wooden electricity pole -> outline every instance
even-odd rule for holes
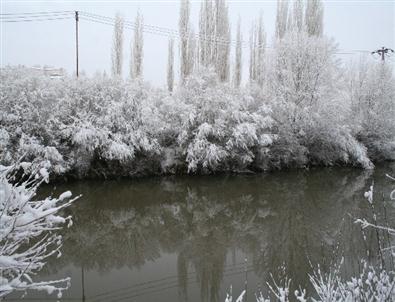
[[[79,76],[79,58],[78,35],[78,28],[79,16],[79,12],[77,11],[75,11],[75,15],[76,37],[76,73],[77,79]]]
[[[375,54],[376,53],[380,55],[381,57],[381,59],[384,63],[385,59],[385,55],[389,53],[390,52],[394,53],[394,50],[389,48],[383,47],[382,48],[372,52],[371,54]]]

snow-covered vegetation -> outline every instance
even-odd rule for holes
[[[2,164],[11,164],[22,156],[34,164],[50,160],[52,173],[59,175],[72,175],[80,177],[127,176],[172,173],[200,173],[257,171],[314,165],[352,165],[370,168],[373,160],[394,159],[395,150],[394,89],[392,72],[385,64],[363,66],[347,73],[347,82],[342,76],[342,71],[328,50],[329,41],[291,33],[281,42],[270,60],[268,78],[263,89],[254,83],[245,88],[235,89],[229,84],[220,82],[212,70],[203,68],[188,77],[186,83],[170,94],[165,90],[151,88],[147,83],[110,78],[101,75],[91,78],[74,78],[52,79],[34,74],[22,67],[9,67],[1,69],[0,136],[0,159]],[[284,68],[275,67],[284,62]]]
[[[43,268],[48,258],[55,255],[61,256],[62,236],[55,233],[66,224],[70,227],[72,223],[71,216],[64,217],[59,214],[60,210],[70,205],[76,198],[72,199],[69,191],[65,192],[56,198],[47,198],[43,200],[34,200],[37,189],[43,181],[48,181],[48,171],[43,167],[36,172],[31,164],[24,162],[19,165],[19,170],[15,166],[11,167],[0,166],[0,273],[0,298],[14,291],[26,292],[30,290],[46,291],[49,295],[56,291],[58,298],[62,297],[62,292],[70,286],[70,278],[52,281],[37,281],[33,280],[34,275]],[[25,179],[20,182],[16,179]]]

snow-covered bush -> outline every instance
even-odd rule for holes
[[[255,169],[261,164],[257,161],[257,155],[267,152],[275,138],[270,131],[274,123],[270,116],[271,110],[258,99],[254,99],[244,91],[240,91],[233,89],[228,85],[219,82],[215,73],[205,69],[188,78],[185,87],[181,89],[176,96],[179,100],[189,106],[189,114],[181,121],[182,127],[177,139],[186,157],[185,159],[188,164],[188,172],[227,171],[243,171],[249,168]]]
[[[69,191],[62,194],[56,198],[47,198],[43,200],[34,200],[37,189],[43,181],[48,181],[48,171],[43,167],[35,174],[30,163],[23,162],[19,164],[20,168],[0,166],[0,273],[0,298],[14,291],[41,290],[51,293],[57,292],[59,299],[62,295],[62,291],[67,289],[70,285],[70,278],[52,281],[41,281],[33,280],[33,276],[42,269],[48,258],[54,255],[61,256],[62,237],[56,233],[65,223],[69,227],[72,223],[71,216],[63,217],[59,212],[70,205],[76,198],[72,199]],[[19,176],[20,170],[29,171]],[[23,178],[23,182],[18,182],[17,178]]]

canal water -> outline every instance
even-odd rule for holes
[[[312,292],[308,277],[319,264],[322,271],[327,272],[341,262],[340,271],[345,278],[359,272],[363,258],[373,265],[380,264],[377,233],[354,223],[356,218],[366,218],[372,222],[373,212],[363,195],[374,182],[375,210],[380,224],[395,226],[395,201],[390,201],[389,194],[395,185],[385,174],[395,174],[395,164],[387,164],[370,171],[348,168],[326,168],[284,171],[255,175],[226,175],[169,177],[106,181],[82,181],[46,186],[39,194],[55,196],[66,189],[83,196],[66,212],[74,217],[73,227],[62,231],[64,242],[61,259],[52,258],[37,278],[45,281],[70,276],[73,284],[63,297],[65,301],[162,301],[224,301],[227,293],[232,289],[234,299],[242,290],[247,289],[247,301],[254,301],[255,293],[262,291],[264,296],[269,296],[268,283],[281,283],[285,276],[291,279],[292,291],[300,286]],[[32,292],[25,297],[24,301],[57,301],[56,297]],[[393,239],[380,232],[380,245],[394,244]],[[385,264],[393,267],[393,259],[384,252]]]

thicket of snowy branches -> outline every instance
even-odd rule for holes
[[[187,78],[186,83],[171,94],[165,89],[155,89],[139,80],[133,81],[110,78],[104,76],[55,79],[37,75],[22,67],[9,67],[1,69],[0,136],[0,159],[2,164],[11,164],[22,156],[35,165],[48,160],[51,164],[51,172],[57,175],[74,175],[79,177],[126,176],[171,173],[199,173],[256,171],[313,165],[353,165],[369,168],[373,166],[372,160],[394,159],[395,142],[394,101],[395,89],[392,71],[385,65],[361,65],[342,75],[343,69],[332,60],[330,42],[325,39],[290,33],[279,43],[277,51],[271,55],[267,69],[267,80],[263,88],[255,84],[238,89],[220,81],[213,70],[202,68]]]
[[[36,273],[42,269],[49,257],[56,255],[60,257],[61,253],[60,249],[62,245],[62,236],[56,233],[65,224],[72,226],[71,216],[64,217],[59,214],[60,210],[70,205],[76,199],[70,199],[71,195],[69,191],[62,194],[57,198],[47,198],[43,200],[34,200],[37,189],[43,181],[48,181],[48,173],[45,168],[35,169],[30,163],[22,162],[18,166],[6,167],[0,165],[0,273],[0,298],[14,291],[26,292],[30,290],[45,291],[49,294],[57,292],[60,299],[63,291],[70,287],[70,278],[51,281],[37,281],[33,280]],[[26,180],[18,182],[21,178]]]

